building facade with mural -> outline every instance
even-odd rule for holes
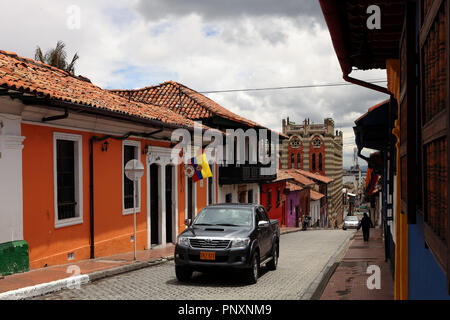
[[[282,120],[282,133],[290,138],[282,142],[280,149],[281,160],[280,166],[284,169],[299,169],[325,176],[333,179],[328,188],[328,204],[329,226],[334,226],[336,221],[339,226],[342,222],[343,217],[342,192],[343,143],[343,136],[341,131],[335,131],[333,119],[329,118],[325,119],[323,124],[312,124],[308,118],[301,125],[291,122],[288,118]]]

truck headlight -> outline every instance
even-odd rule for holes
[[[233,239],[231,244],[231,248],[241,248],[245,247],[249,244],[250,240],[249,238],[239,238],[237,239]]]
[[[189,239],[190,238],[184,237],[178,237],[178,242],[177,240],[178,245],[189,247],[190,246]]]

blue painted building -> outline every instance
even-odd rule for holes
[[[450,181],[449,150],[450,127],[450,0],[319,0],[345,80],[350,82],[387,95],[388,101],[385,105],[386,112],[383,123],[374,123],[375,113],[383,111],[379,105],[370,108],[367,114],[356,121],[356,143],[360,149],[376,147],[382,154],[382,164],[377,170],[381,176],[383,200],[382,205],[385,233],[386,260],[391,260],[395,281],[395,299],[450,299],[450,206],[449,199]],[[359,70],[386,69],[388,86],[386,87],[349,76],[355,68]],[[379,10],[370,16],[367,10],[369,6],[377,6]],[[370,168],[378,165],[367,158]]]

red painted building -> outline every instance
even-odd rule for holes
[[[310,211],[310,189],[314,187],[315,185],[314,181],[301,174],[295,169],[291,169],[287,170],[279,170],[277,174],[277,179],[261,186],[261,204],[265,206],[267,212],[270,218],[279,220],[280,226],[288,226],[288,208],[287,198],[292,197],[291,192],[295,192],[296,196],[300,198],[298,204],[298,218],[303,219]],[[292,185],[296,185],[301,188],[292,188]],[[293,213],[289,212],[290,216]],[[288,183],[290,187],[287,186]]]
[[[286,224],[285,196],[284,192],[288,178],[285,180],[281,180],[280,181],[278,177],[274,182],[263,184],[261,188],[261,196],[260,203],[265,207],[270,219],[275,219],[279,220],[279,225],[282,226]]]
[[[314,191],[326,196],[319,198],[320,202],[320,226],[324,227],[328,226],[328,187],[333,181],[333,179],[316,173],[315,174],[307,171],[301,170],[296,170],[301,174],[307,177],[315,182],[318,188]]]

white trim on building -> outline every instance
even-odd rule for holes
[[[132,146],[136,147],[135,154],[135,159],[139,161],[141,161],[141,143],[140,141],[132,140],[123,140],[122,143],[122,160],[121,158],[122,164],[122,214],[125,215],[133,214],[134,212],[133,208],[129,208],[125,209],[124,185],[125,179],[124,168],[125,170],[124,155],[124,147],[127,146]],[[141,209],[141,182],[137,183],[138,187],[137,194],[138,201],[136,209],[136,213],[140,213]]]
[[[177,166],[173,163],[172,154],[172,149],[161,147],[150,146],[148,149],[147,158],[147,228],[147,247],[151,249],[151,198],[150,196],[152,191],[150,181],[151,178],[150,167],[153,163],[158,165],[158,187],[159,191],[158,200],[158,244],[165,246],[166,242],[166,188],[165,184],[166,180],[166,167],[171,165],[172,169],[172,218],[172,241],[175,242],[178,234],[178,173]]]
[[[82,145],[82,135],[54,132],[53,135],[53,162],[54,184],[54,224],[55,228],[60,228],[84,223],[83,222],[83,188]],[[74,141],[75,173],[75,199],[76,203],[75,208],[75,217],[66,219],[58,219],[58,195],[57,158],[57,140]]]
[[[16,115],[0,113],[0,207],[0,243],[19,240],[23,240],[23,200],[22,177],[22,156],[23,142],[25,137],[21,136],[21,117]]]

